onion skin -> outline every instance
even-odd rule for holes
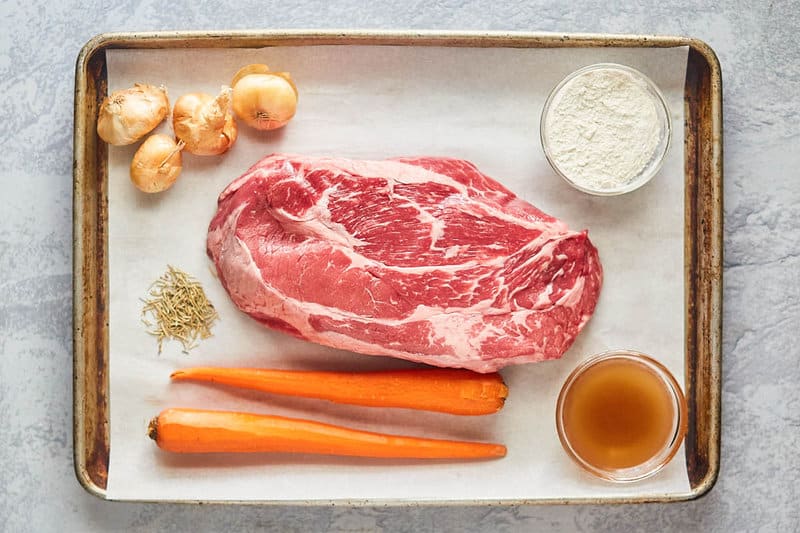
[[[245,76],[253,74],[270,74],[271,71],[268,65],[264,64],[250,64],[241,68],[234,76],[230,85],[231,87],[235,87],[239,80]]]
[[[169,189],[176,181],[182,170],[182,143],[177,143],[171,138],[162,134],[154,134],[147,138],[134,155],[130,169],[130,177],[133,184],[140,190],[146,193],[157,193]]]
[[[218,155],[227,151],[236,141],[238,134],[238,129],[233,116],[229,111],[231,95],[231,88],[224,88],[217,97],[204,93],[190,93],[182,96],[177,100],[173,112],[173,129],[177,138],[185,143],[185,149],[189,152],[196,155]]]
[[[249,126],[259,130],[273,130],[284,126],[295,116],[297,103],[297,91],[288,73],[269,73],[267,74],[248,74],[238,78],[233,88],[233,108],[238,118],[242,120]]]
[[[170,105],[165,88],[144,84],[136,84],[131,88],[115,91],[103,100],[98,114],[97,133],[102,140],[112,145],[120,146],[132,144],[142,138],[164,120],[169,113]]]

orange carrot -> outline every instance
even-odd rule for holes
[[[503,457],[506,453],[506,447],[499,444],[445,440],[383,434],[352,429],[306,420],[246,413],[173,408],[164,410],[149,423],[148,434],[163,450],[180,453],[278,452],[385,458],[446,459],[483,459]]]
[[[277,394],[324,399],[332,402],[379,407],[396,407],[434,411],[462,415],[479,415],[495,413],[503,406],[509,390],[498,373],[482,374],[460,369],[418,369],[349,373],[343,372],[301,371],[268,369],[204,367],[177,370],[170,377],[177,381],[187,380],[213,383]]]

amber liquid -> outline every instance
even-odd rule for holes
[[[573,383],[564,399],[563,410],[563,420],[564,432],[573,449],[585,462],[603,470],[623,469],[640,465],[653,458],[669,445],[675,434],[676,406],[674,397],[661,378],[651,369],[644,364],[628,360],[609,360],[600,362],[589,368]]]

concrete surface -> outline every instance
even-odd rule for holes
[[[315,1],[213,2],[177,0],[170,3],[122,0],[109,9],[104,2],[57,2],[11,0],[0,3],[0,183],[3,189],[0,216],[0,531],[220,531],[249,530],[306,531],[796,531],[800,528],[800,364],[797,335],[800,330],[800,192],[796,174],[800,164],[800,66],[800,11],[792,1],[756,2],[636,1],[619,8],[598,0],[577,2],[419,1]],[[716,50],[723,66],[725,118],[725,247],[723,430],[722,473],[710,495],[686,504],[591,507],[436,508],[333,508],[189,506],[105,503],[85,493],[75,480],[72,463],[71,212],[72,95],[75,58],[81,46],[96,32],[167,29],[234,29],[257,28],[412,28],[575,31],[685,34],[703,38]]]

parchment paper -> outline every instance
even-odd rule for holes
[[[107,495],[113,499],[182,500],[402,500],[483,501],[687,493],[689,486],[683,451],[657,476],[636,484],[616,485],[596,480],[581,472],[563,452],[556,435],[554,414],[557,392],[569,372],[587,355],[613,348],[637,349],[658,358],[684,382],[683,227],[684,206],[683,93],[687,49],[498,49],[346,46],[225,50],[108,50],[109,91],[141,82],[167,85],[172,100],[189,91],[217,92],[242,65],[259,62],[292,73],[300,92],[297,116],[284,130],[261,134],[240,124],[240,137],[228,155],[204,158],[185,154],[182,176],[169,192],[151,197],[137,191],[129,181],[129,164],[137,146],[109,148],[110,432],[111,451]],[[588,228],[605,270],[605,284],[593,319],[562,360],[503,369],[511,394],[502,412],[487,417],[460,417],[403,410],[339,406],[325,402],[255,394],[205,385],[169,382],[169,372],[184,366],[210,365],[332,369],[372,369],[410,366],[398,360],[347,353],[307,343],[263,328],[234,308],[215,276],[205,253],[206,231],[220,191],[259,158],[274,151],[362,158],[437,155],[466,158],[527,200],[575,228]],[[592,197],[571,188],[548,167],[539,142],[539,117],[548,91],[574,69],[596,62],[619,62],[641,69],[663,90],[672,112],[673,138],[669,155],[659,175],[637,192],[613,198]],[[396,461],[281,455],[231,456],[179,456],[160,451],[145,434],[149,419],[168,406],[239,410],[307,418],[369,430],[433,437],[495,441],[508,445],[508,456],[501,460],[467,463]],[[170,263],[199,278],[221,317],[212,337],[186,356],[177,343],[166,344],[162,355],[140,321],[141,298]],[[167,121],[158,130],[172,133]]]

